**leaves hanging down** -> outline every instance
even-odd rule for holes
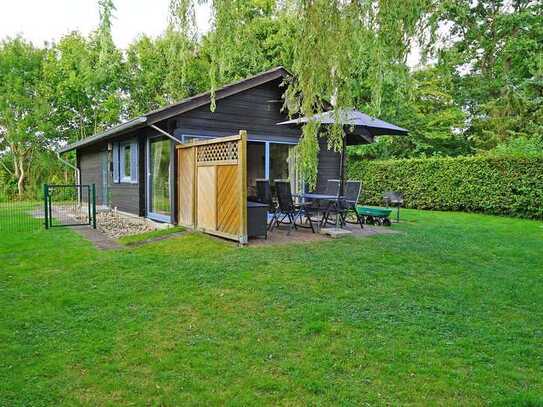
[[[370,114],[382,117],[385,107],[393,104],[384,99],[385,95],[394,100],[410,98],[410,76],[406,64],[406,59],[415,40],[422,42],[423,34],[435,28],[428,25],[433,5],[425,1],[368,1],[364,2],[315,1],[299,3],[297,10],[302,25],[294,53],[293,71],[298,79],[289,91],[302,96],[300,113],[306,117],[327,108],[325,101],[330,101],[337,115],[343,108],[358,107]],[[328,146],[338,151],[344,134],[344,126],[337,125],[327,129]],[[302,145],[313,135],[304,129]],[[315,151],[310,159],[316,162],[317,156]],[[308,175],[309,180],[314,179],[315,175]]]
[[[187,44],[187,38],[174,30],[168,30],[164,35],[154,39],[143,35],[128,47],[127,54],[127,60],[125,66],[127,79],[126,83],[127,91],[130,96],[126,103],[129,117],[134,117],[167,105],[192,95],[209,89],[209,81],[208,76],[209,64],[206,60],[196,57],[196,49],[194,44]],[[184,64],[175,62],[179,59],[178,54],[182,49],[193,54]]]
[[[428,16],[434,6],[429,0],[348,2],[337,0],[316,0],[312,1],[294,0],[284,1],[262,0],[226,1],[217,0],[205,2],[212,8],[213,26],[204,43],[210,57],[210,82],[212,90],[219,84],[258,72],[275,65],[283,65],[294,74],[295,80],[289,82],[285,104],[291,116],[310,116],[334,107],[338,113],[341,109],[362,105],[371,107],[370,113],[380,114],[383,103],[383,95],[391,78],[403,77],[406,82],[408,75],[405,60],[416,37],[429,30]],[[323,131],[316,123],[304,125],[302,138],[299,147],[301,160],[298,161],[304,177],[310,186],[315,184],[318,155],[318,136],[326,137],[330,148],[340,150],[345,129],[339,123]],[[176,4],[183,4],[176,12],[183,17],[195,3],[187,0]],[[260,41],[258,31],[264,29],[267,36]],[[368,87],[369,93],[361,94],[361,83]],[[277,48],[266,54],[275,39]]]

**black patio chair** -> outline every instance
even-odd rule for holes
[[[346,223],[355,224],[359,224],[362,229],[363,227],[363,218],[359,215],[356,207],[360,198],[361,190],[361,182],[350,180],[346,182],[343,197],[337,201],[332,202],[325,214],[323,219],[322,224],[334,224],[338,222],[330,222],[330,215],[340,216],[339,223],[344,227]],[[356,221],[349,221],[349,215],[354,215]]]
[[[400,219],[400,208],[404,203],[403,194],[399,192],[392,191],[388,191],[383,194],[383,197],[385,204],[387,207],[392,206],[397,208],[397,223],[399,223]]]
[[[357,209],[357,205],[359,201],[362,189],[362,182],[350,180],[346,182],[345,188],[344,199],[340,201],[342,205],[344,210],[342,214],[345,223],[359,224],[362,229],[363,227],[363,218],[359,214]],[[349,215],[354,215],[356,221],[354,222],[349,220]]]
[[[266,226],[269,231],[277,218],[277,203],[274,201],[270,184],[269,180],[265,179],[256,179],[256,201],[268,205],[268,213],[272,215],[271,219]]]
[[[283,180],[275,180],[275,187],[277,196],[278,206],[277,216],[275,222],[275,227],[279,227],[280,224],[286,224],[290,226],[287,234],[290,234],[293,229],[297,229],[298,227],[307,228],[311,228],[312,232],[315,233],[315,229],[311,217],[314,210],[310,204],[295,204],[292,195],[290,182]],[[309,226],[304,226],[302,221],[304,220],[309,223]],[[300,223],[296,223],[296,219],[299,219]]]
[[[325,194],[329,195],[333,195],[337,196],[339,194],[340,190],[340,180],[336,179],[330,179],[328,180],[327,181],[326,190]]]

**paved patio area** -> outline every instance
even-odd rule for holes
[[[299,228],[288,235],[288,226],[281,226],[268,233],[268,239],[260,238],[250,239],[248,244],[250,247],[259,246],[276,245],[296,243],[301,243],[331,240],[332,238],[322,233],[312,233],[311,229],[307,229]],[[352,236],[359,237],[364,237],[382,234],[390,234],[401,233],[394,229],[394,225],[390,227],[366,225],[365,224],[362,230],[359,225],[353,225],[349,224],[344,228],[352,232]]]

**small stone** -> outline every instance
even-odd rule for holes
[[[347,236],[352,235],[352,232],[348,230],[339,228],[324,228],[320,230],[320,233],[323,234],[327,235],[332,238],[338,238]]]
[[[157,229],[143,218],[138,218],[124,215],[114,211],[98,212],[97,215],[97,229],[111,238],[118,239],[119,237],[149,232]]]

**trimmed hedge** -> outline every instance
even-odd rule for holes
[[[360,179],[363,183],[362,202],[372,205],[383,205],[382,193],[386,191],[399,191],[404,194],[405,208],[474,212],[539,219],[543,219],[543,157],[499,157],[475,156],[473,157],[413,159],[378,161],[365,161],[351,158],[347,169],[349,179]]]

